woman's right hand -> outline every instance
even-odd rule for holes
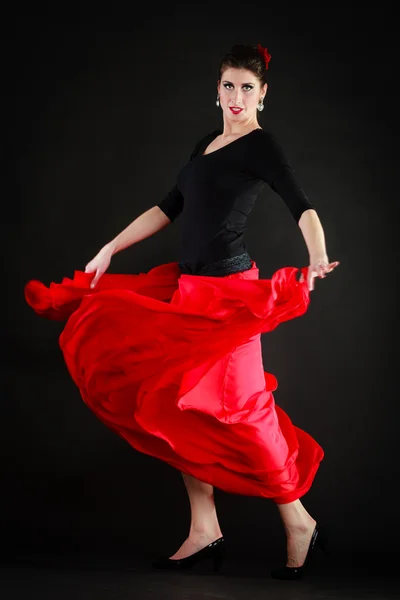
[[[108,268],[110,264],[113,253],[113,249],[107,245],[102,248],[94,258],[86,265],[85,269],[85,273],[90,273],[95,272],[95,275],[90,285],[91,289],[95,287],[98,281]]]

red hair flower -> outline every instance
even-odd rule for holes
[[[268,49],[263,47],[258,43],[257,47],[257,51],[260,53],[263,58],[265,62],[265,67],[267,71],[268,69],[268,65],[271,58],[271,56],[268,51]]]

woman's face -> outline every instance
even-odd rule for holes
[[[228,68],[223,73],[217,89],[220,96],[220,105],[224,113],[226,118],[235,122],[248,121],[256,116],[257,105],[267,92],[267,84],[261,85],[259,80],[254,73],[246,69]]]

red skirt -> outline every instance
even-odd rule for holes
[[[280,268],[269,280],[260,280],[255,261],[249,270],[222,277],[181,274],[177,262],[156,266],[148,272],[130,275],[103,274],[94,290],[89,287],[94,275],[76,271],[73,279],[64,278],[60,284],[52,283],[47,287],[34,279],[25,286],[25,298],[36,313],[46,318],[67,321],[60,338],[60,345],[69,371],[85,402],[101,421],[137,450],[162,460],[180,470],[229,493],[267,497],[278,503],[288,503],[301,497],[309,490],[324,454],[323,449],[310,435],[293,425],[286,413],[274,403],[273,392],[277,386],[276,378],[263,369],[261,334],[272,330],[280,323],[304,314],[310,301],[306,280],[307,268],[301,269],[305,281],[297,282],[298,269],[291,267]]]

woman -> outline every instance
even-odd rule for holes
[[[311,549],[322,540],[318,525],[299,500],[310,489],[324,451],[308,434],[293,425],[282,409],[275,405],[272,392],[277,388],[276,378],[262,369],[261,335],[284,321],[305,313],[315,277],[323,278],[340,263],[328,261],[323,232],[317,213],[295,178],[295,174],[277,140],[258,124],[257,113],[263,110],[267,90],[266,73],[271,58],[267,50],[259,46],[234,46],[220,63],[217,104],[222,109],[223,131],[214,131],[197,142],[188,162],[179,173],[177,184],[161,202],[137,218],[89,262],[84,271],[47,288],[36,280],[26,285],[26,299],[38,314],[52,319],[69,319],[59,340],[68,368],[86,403],[104,423],[140,451],[162,459],[182,472],[192,511],[189,536],[173,556],[154,562],[156,568],[186,569],[202,558],[212,558],[217,569],[222,561],[224,541],[215,510],[213,485],[232,493],[269,497],[277,505],[287,537],[287,565],[271,572],[274,578],[294,579],[303,575]],[[310,264],[297,280],[298,269],[287,267],[276,272],[270,280],[259,280],[256,264],[248,255],[243,238],[247,218],[265,182],[280,195],[300,227],[309,252]],[[156,233],[182,214],[181,262],[161,265],[146,273],[131,275],[105,274],[115,253]]]

